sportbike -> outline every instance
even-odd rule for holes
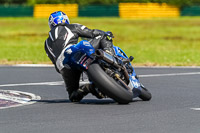
[[[87,41],[82,40],[84,41],[81,41],[77,44],[72,47],[66,49],[65,51],[70,54],[69,59],[69,65],[86,73],[87,77],[88,75],[89,82],[94,84],[95,86],[95,90],[105,97],[107,97],[112,98],[112,99],[120,104],[127,104],[133,100],[131,99],[138,97],[145,101],[149,101],[151,98],[151,94],[140,82],[131,63],[133,59],[132,55],[129,58],[121,48],[114,46],[114,50],[115,54],[113,55],[106,52],[100,49],[95,50],[93,46]]]

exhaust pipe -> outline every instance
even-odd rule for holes
[[[111,55],[107,53],[100,49],[98,49],[97,51],[96,49],[96,54],[98,58],[102,59],[108,63],[112,65],[113,65],[118,68],[122,68],[119,64],[118,66],[116,59]]]
[[[102,59],[108,63],[116,67],[117,68],[118,68],[122,69],[124,74],[127,81],[129,81],[129,76],[127,71],[125,67],[123,66],[118,65],[116,59],[111,55],[107,53],[100,49],[96,50],[96,56],[101,59]]]

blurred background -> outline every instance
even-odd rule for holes
[[[131,55],[135,57],[133,65],[154,66],[200,66],[200,0],[0,0],[0,64],[49,64],[51,63],[45,53],[44,48],[44,42],[48,35],[49,30],[48,19],[50,13],[60,10],[66,13],[69,17],[71,23],[80,23],[92,29],[100,29],[106,31],[112,31],[115,37],[114,40],[114,45],[121,47],[129,56]]]

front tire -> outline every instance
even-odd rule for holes
[[[144,101],[150,101],[152,97],[151,93],[145,88],[146,87],[141,86],[141,94],[139,95],[139,99],[140,98]]]
[[[127,90],[116,82],[114,79],[107,75],[104,71],[99,65],[100,64],[95,63],[93,64],[91,64],[88,69],[87,72],[90,79],[97,87],[101,91],[106,95],[109,97],[113,99],[120,104],[127,104],[132,101],[133,95],[133,93]]]

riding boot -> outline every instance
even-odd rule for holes
[[[78,102],[82,100],[84,96],[85,97],[89,92],[89,90],[87,86],[85,85],[84,85],[79,88],[79,89],[72,92],[69,98],[72,102]]]
[[[95,96],[99,99],[101,99],[105,97],[102,93],[97,90],[96,89],[94,85],[92,84],[85,84],[87,85],[80,86],[80,87],[77,91],[73,91],[71,95],[70,96],[70,100],[73,102],[78,102],[82,100],[84,96],[85,97],[88,93],[90,93]]]

